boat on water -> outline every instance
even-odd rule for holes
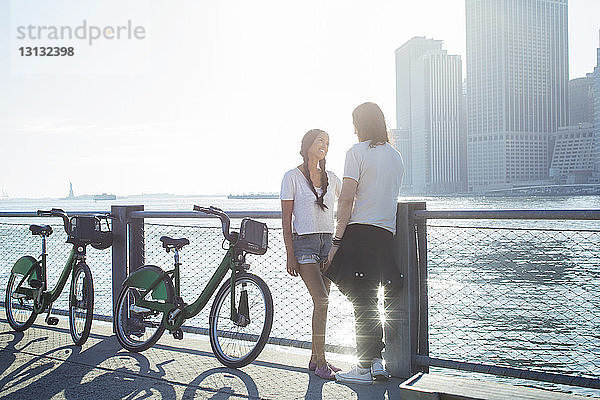
[[[112,194],[103,193],[101,194],[97,194],[93,196],[94,201],[109,200],[114,200],[116,199],[116,195]]]
[[[248,194],[230,194],[226,197],[229,199],[278,199],[279,197],[279,193],[250,193]]]

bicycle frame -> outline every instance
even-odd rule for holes
[[[235,246],[231,246],[223,258],[220,264],[199,296],[194,302],[182,308],[175,316],[171,316],[172,312],[179,308],[173,303],[163,303],[146,299],[151,292],[161,283],[166,276],[173,276],[175,291],[175,298],[180,297],[180,264],[177,252],[175,258],[175,269],[161,272],[149,286],[140,296],[135,303],[136,306],[163,313],[162,323],[170,332],[179,329],[185,320],[193,317],[202,311],[223,280],[228,271],[231,270],[231,276],[232,288],[235,281],[239,263],[236,259],[236,251]],[[238,314],[235,305],[235,291],[231,290],[231,316],[232,320],[237,320]]]
[[[72,249],[59,278],[55,285],[51,290],[47,290],[47,261],[46,238],[42,236],[42,252],[41,259],[31,265],[15,289],[15,293],[23,294],[33,298],[38,297],[37,301],[34,302],[34,313],[39,314],[43,313],[61,294],[77,262],[84,256],[77,251],[74,245]],[[32,270],[38,267],[39,264],[40,270],[40,279],[44,285],[39,289],[33,289],[20,287],[29,276]]]

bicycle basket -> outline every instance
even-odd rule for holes
[[[266,224],[248,218],[244,218],[241,223],[239,237],[236,246],[245,251],[252,254],[262,255],[267,251],[268,243],[268,229]]]
[[[101,250],[108,248],[112,245],[112,233],[107,219],[105,219],[106,223],[104,231],[100,218],[95,216],[75,216],[70,219],[71,230],[70,230],[68,242],[73,243],[81,243],[90,244],[95,248]]]

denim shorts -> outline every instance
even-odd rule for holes
[[[303,264],[318,263],[326,261],[330,250],[332,246],[332,233],[317,233],[300,235],[293,233],[292,238],[294,250],[294,254],[298,263]]]

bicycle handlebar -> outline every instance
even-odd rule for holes
[[[38,210],[37,213],[40,216],[57,216],[62,218],[64,227],[66,233],[69,234],[70,228],[70,222],[67,214],[64,210],[56,208],[52,208],[50,211],[42,210]]]
[[[63,220],[64,229],[67,234],[71,234],[71,223],[68,215],[63,209],[53,208],[49,211],[45,210],[38,210],[36,214],[40,216],[57,217],[61,217]],[[98,214],[93,215],[100,218],[114,218],[110,213],[100,213]]]
[[[202,212],[206,214],[216,215],[221,221],[223,234],[228,241],[232,242],[236,240],[235,236],[231,234],[229,230],[230,224],[230,218],[223,210],[213,206],[208,207],[203,207],[194,205],[193,210],[198,212]]]

